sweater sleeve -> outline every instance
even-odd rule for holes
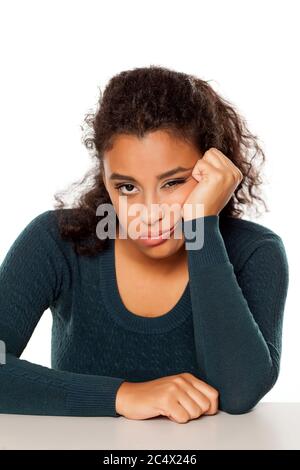
[[[116,377],[82,374],[48,368],[19,358],[44,311],[55,302],[68,278],[68,272],[62,251],[53,235],[46,227],[47,211],[33,218],[17,237],[9,249],[0,267],[0,413],[79,416],[120,416],[115,410],[115,401],[118,388],[125,379]]]
[[[250,243],[244,262],[236,274],[230,261],[219,227],[219,215],[210,215],[203,218],[203,247],[194,249],[187,248],[195,343],[198,364],[203,363],[207,382],[219,391],[219,409],[232,414],[237,414],[249,412],[273,386],[277,379],[280,367],[283,316],[289,281],[289,270],[285,249],[281,238],[275,234],[266,234]],[[197,230],[196,219],[183,220],[183,229],[186,242],[192,239],[191,233],[201,234]]]

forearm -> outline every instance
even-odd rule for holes
[[[219,230],[217,216],[210,216],[205,218],[204,229],[204,246],[199,250],[188,250],[188,260],[190,279],[190,290],[193,314],[195,345],[199,364],[203,364],[207,382],[218,390],[220,394],[220,409],[233,413],[241,413],[250,410],[274,383],[278,374],[278,363],[273,361],[269,347],[255,320],[236,278],[233,267],[229,259],[224,242]],[[190,230],[192,221],[185,221],[184,228]]]
[[[0,364],[0,413],[16,414],[78,416],[118,416],[115,407],[116,392],[124,379],[111,377],[75,373],[51,369],[16,357],[8,352],[6,356],[6,364]]]

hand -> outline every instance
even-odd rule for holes
[[[209,215],[218,215],[219,213],[231,198],[235,190],[242,180],[244,175],[241,172],[233,163],[230,159],[217,149],[212,147],[204,153],[203,157],[198,160],[193,170],[192,175],[198,183],[188,196],[184,203],[182,213],[182,218],[186,220]],[[197,208],[199,203],[204,205]]]
[[[168,376],[144,382],[123,382],[117,391],[116,400],[116,412],[127,418],[140,420],[162,415],[167,416],[169,419],[178,423],[185,423],[191,419],[197,418],[201,415],[213,415],[217,413],[218,409],[218,398],[219,394],[216,389],[189,373],[180,373],[182,374]]]

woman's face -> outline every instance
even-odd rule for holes
[[[103,180],[117,215],[120,226],[119,232],[146,255],[155,258],[160,258],[170,256],[180,249],[184,243],[184,239],[181,229],[181,209],[186,199],[197,183],[192,176],[192,171],[197,161],[202,155],[193,145],[175,137],[162,130],[157,130],[140,139],[134,135],[119,134],[116,138],[112,149],[105,152],[103,163],[104,171]],[[177,223],[176,236],[173,232],[168,233]],[[158,235],[162,232],[166,232],[163,236],[163,241]],[[152,237],[152,240],[145,240],[144,237]]]

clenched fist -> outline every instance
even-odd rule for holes
[[[116,400],[116,409],[117,413],[127,418],[140,420],[162,415],[178,423],[185,423],[202,415],[213,415],[217,413],[218,409],[218,400],[219,394],[217,390],[208,384],[189,373],[180,373],[182,374],[168,376],[144,382],[123,382],[117,391]]]
[[[203,157],[198,160],[193,169],[192,176],[198,183],[193,189],[185,201],[182,210],[182,219],[187,220],[202,216],[214,215],[218,215],[230,199],[243,178],[242,172],[234,165],[232,161],[216,148],[212,147],[204,153]],[[203,207],[196,205],[203,204]],[[204,208],[204,214],[202,211]]]

